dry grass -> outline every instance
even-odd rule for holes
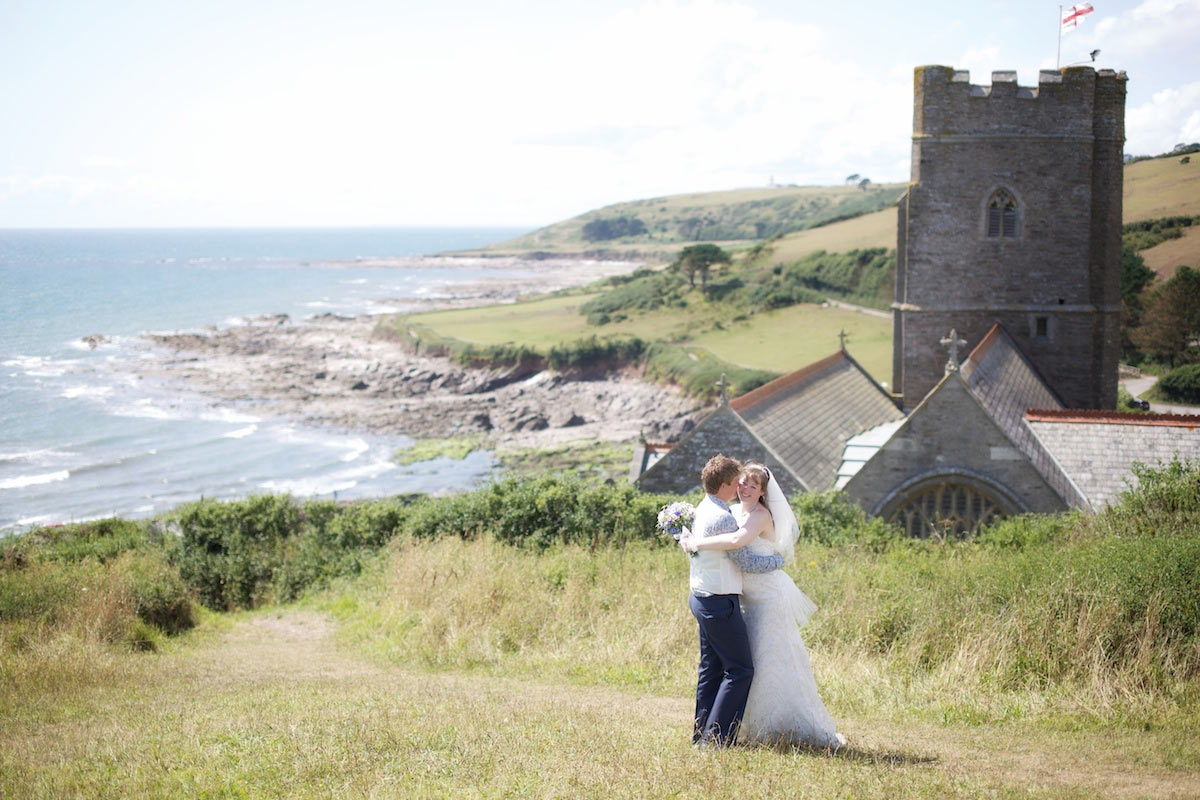
[[[152,654],[134,654],[66,629],[21,651],[0,651],[0,797],[640,797],[1183,798],[1200,796],[1200,747],[1193,713],[1108,676],[1014,686],[989,683],[983,666],[1003,650],[1005,616],[976,613],[953,657],[931,668],[906,668],[908,655],[865,646],[851,628],[884,616],[900,578],[945,582],[934,563],[871,564],[867,555],[805,544],[791,570],[823,608],[806,632],[821,693],[852,744],[845,753],[754,748],[695,753],[688,744],[696,646],[694,624],[684,605],[686,568],[679,553],[637,542],[620,549],[565,548],[542,551],[450,538],[394,545],[366,576],[314,597],[304,606],[240,615],[205,615],[198,630]],[[1067,609],[1028,634],[1052,638],[1054,625],[1076,625],[1087,649],[1109,606],[1095,601],[1084,615]],[[980,580],[979,566],[964,549],[946,567]],[[1147,628],[1145,654],[1155,654],[1156,631]]]
[[[895,248],[897,239],[897,211],[893,208],[889,208],[874,213],[787,235],[771,245],[771,263],[785,263],[797,260],[819,249],[833,254],[852,250],[877,247]]]
[[[1157,273],[1160,279],[1167,280],[1173,277],[1180,264],[1200,268],[1200,227],[1193,226],[1183,230],[1181,238],[1168,240],[1154,247],[1140,253],[1146,264]]]
[[[1200,160],[1193,156],[1192,161],[1182,165],[1178,156],[1145,160],[1126,166],[1124,174],[1123,211],[1123,221],[1127,223],[1172,216],[1200,214]]]
[[[746,747],[724,752],[693,752],[688,743],[690,703],[686,693],[650,693],[573,685],[527,673],[518,677],[427,670],[365,658],[339,645],[325,616],[295,609],[243,617],[222,631],[206,628],[193,642],[156,656],[111,655],[118,668],[68,694],[41,690],[5,691],[0,719],[0,795],[7,797],[695,797],[728,796],[810,798],[845,797],[933,798],[1024,797],[1191,797],[1200,791],[1195,764],[1177,765],[1179,750],[1163,732],[1047,731],[1020,725],[1003,728],[893,721],[840,714],[852,746],[842,754]]]

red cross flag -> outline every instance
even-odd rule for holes
[[[1077,27],[1085,15],[1090,14],[1094,10],[1091,3],[1080,3],[1067,8],[1064,12],[1062,18],[1062,30],[1071,30]]]

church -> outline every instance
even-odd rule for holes
[[[1200,417],[1117,412],[1125,74],[1083,67],[1041,71],[1037,87],[1019,87],[1015,72],[992,72],[990,87],[970,83],[969,74],[942,65],[916,68],[910,185],[898,202],[897,259],[893,313],[893,393],[876,382],[849,354],[844,341],[832,355],[733,399],[722,393],[720,406],[677,443],[643,443],[635,452],[630,479],[644,491],[687,493],[698,487],[700,467],[715,452],[768,464],[786,493],[840,489],[868,512],[898,524],[912,536],[969,533],[998,518],[1019,513],[1100,509],[1134,481],[1133,464],[1200,457]]]

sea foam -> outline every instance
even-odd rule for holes
[[[10,479],[0,480],[0,490],[16,489],[51,483],[69,479],[70,471],[63,470],[58,472],[19,476]]]

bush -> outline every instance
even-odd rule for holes
[[[547,357],[547,362],[550,368],[560,371],[573,370],[614,369],[635,363],[639,360],[645,349],[645,342],[637,337],[624,337],[602,340],[592,336],[571,343],[552,346]]]
[[[194,610],[187,587],[177,570],[169,564],[164,553],[154,552],[149,554],[127,556],[120,569],[128,581],[134,612],[140,621],[168,634],[177,634],[195,626]]]
[[[649,311],[665,306],[678,306],[684,303],[683,296],[687,289],[685,278],[677,272],[661,271],[648,274],[621,284],[581,305],[580,312],[589,318],[589,322],[605,319],[604,315],[611,315],[623,311]]]
[[[177,562],[182,576],[196,591],[201,602],[210,608],[222,610],[253,607],[268,599],[276,571],[283,562],[285,540],[298,531],[301,518],[300,507],[289,495],[260,495],[242,501],[230,502],[202,500],[181,506],[173,514],[181,532]]]
[[[620,238],[643,235],[647,233],[647,228],[644,222],[636,217],[621,216],[612,218],[603,218],[592,220],[585,224],[582,229],[582,237],[589,242],[604,241]]]
[[[1194,363],[1175,368],[1160,379],[1157,385],[1164,397],[1169,400],[1187,403],[1200,403],[1200,363]]]
[[[75,563],[91,558],[103,563],[111,560],[128,551],[144,551],[158,541],[159,537],[151,535],[148,523],[112,518],[88,522],[36,529],[12,542],[14,558],[18,550],[28,553],[36,549],[36,557],[42,560],[66,563]]]
[[[716,386],[723,374],[729,382],[728,394],[732,397],[739,396],[778,377],[776,373],[743,367],[722,361],[705,349],[691,349],[663,343],[653,343],[647,349],[645,359],[646,376],[654,380],[673,383],[679,386],[689,395],[705,399],[713,399],[718,391]]]
[[[545,476],[532,479],[508,479],[474,492],[420,503],[404,526],[407,534],[415,538],[434,537],[449,534],[469,539],[489,531],[498,541],[510,544],[529,544],[541,548],[556,543],[571,543],[595,546],[618,544],[632,539],[656,539],[656,512],[671,499],[642,493],[629,486],[597,486],[584,484],[574,477]]]
[[[850,544],[862,544],[873,550],[884,550],[892,543],[903,538],[899,529],[876,517],[870,517],[841,490],[831,489],[821,493],[798,493],[791,498],[790,503],[796,515],[802,540],[829,546]]]

